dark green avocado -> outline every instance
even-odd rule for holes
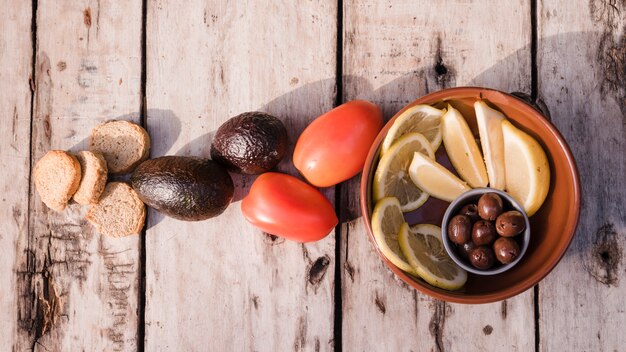
[[[214,137],[211,147],[211,158],[234,172],[248,174],[258,174],[268,171],[277,165],[287,152],[288,142],[287,130],[283,124],[278,118],[262,112],[247,112],[230,119],[219,127]]]
[[[144,203],[162,213],[177,219],[191,221],[205,220],[221,214],[228,206],[232,200],[234,192],[234,186],[231,178],[227,171],[219,164],[210,160],[196,157],[174,156],[165,156],[145,161],[139,165],[133,173],[131,178],[132,186]]]

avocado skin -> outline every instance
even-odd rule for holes
[[[196,157],[176,156],[165,156],[145,161],[138,166],[131,176],[132,186],[144,203],[162,213],[173,218],[189,221],[196,221],[208,219],[221,214],[228,206],[232,200],[234,192],[233,182],[229,174],[222,166],[211,160]]]
[[[230,119],[219,127],[214,137],[211,147],[211,159],[223,165],[231,171],[246,174],[259,174],[268,171],[277,165],[287,152],[289,143],[286,128],[278,118],[262,112],[246,112]]]

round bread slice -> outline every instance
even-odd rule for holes
[[[123,237],[139,233],[144,225],[146,211],[144,203],[140,200],[136,192],[127,184],[123,182],[111,182],[107,184],[98,204],[92,205],[85,218],[94,225],[99,233],[113,237]]]
[[[121,120],[113,120],[100,124],[93,129],[90,138],[90,150],[102,153],[106,160],[109,172],[115,174],[120,174],[132,172],[136,166],[148,157],[150,146],[150,138],[147,132],[142,127],[130,122]]]
[[[57,211],[63,211],[69,200],[79,187],[81,176],[81,168],[77,159],[71,154],[65,151],[59,150],[51,150],[44,155],[36,164],[34,168],[33,174],[35,186],[40,197],[45,204],[51,209]]]
[[[76,155],[81,167],[81,180],[78,189],[73,196],[74,201],[80,204],[97,204],[105,187],[107,179],[107,166],[106,161],[101,153],[97,152],[83,151],[79,151]]]

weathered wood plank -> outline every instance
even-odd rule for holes
[[[2,1],[0,15],[0,115],[3,121],[0,125],[0,167],[1,171],[0,184],[1,196],[0,217],[2,224],[0,231],[0,303],[2,326],[0,330],[0,350],[9,352],[16,341],[16,333],[18,329],[17,314],[17,298],[15,294],[17,277],[21,273],[14,271],[14,262],[21,254],[17,252],[17,240],[26,234],[28,226],[29,161],[30,157],[29,143],[31,94],[29,82],[32,71],[32,62],[33,50],[30,31],[32,14],[31,3],[23,2],[9,5],[9,1]]]
[[[359,98],[369,99],[381,105],[387,119],[408,103],[431,91],[454,86],[471,85],[487,86],[507,91],[531,91],[530,45],[531,30],[529,1],[508,2],[507,6],[495,7],[491,1],[421,2],[418,6],[412,1],[350,1],[344,1],[344,100]],[[342,228],[341,241],[343,316],[343,345],[346,350],[432,350],[436,351],[493,350],[529,351],[534,348],[533,294],[531,290],[507,301],[477,306],[469,306],[443,303],[421,294],[397,280],[378,257],[367,237],[358,206],[358,179],[342,187],[341,202],[346,211],[342,217],[346,222]]]
[[[112,239],[101,236],[84,220],[85,207],[74,204],[60,214],[47,209],[31,185],[28,235],[25,231],[17,242],[17,256],[14,269],[19,275],[17,281],[17,320],[19,325],[14,350],[32,348],[54,351],[95,350],[134,350],[137,345],[137,326],[139,254],[139,238],[135,236],[121,239]],[[105,119],[120,118],[138,121],[141,97],[140,92],[141,56],[141,2],[123,4],[95,1],[39,1],[37,12],[37,51],[34,86],[35,96],[32,126],[32,165],[49,149],[83,150],[92,127]]]
[[[285,1],[268,3],[217,1],[189,1],[182,7],[175,2],[155,1],[148,2],[147,31],[147,125],[154,142],[152,157],[170,154],[208,156],[212,133],[227,119],[245,111],[264,110],[284,120],[293,145],[306,123],[333,106],[335,89],[336,4],[328,1],[299,2]],[[221,216],[202,222],[184,222],[164,217],[150,210],[146,242],[146,350],[204,350],[208,345],[219,349],[272,351],[295,350],[331,350],[333,334],[334,234],[317,243],[303,245],[266,236],[246,223],[240,212],[240,199],[247,191],[254,178],[235,176],[236,190],[234,203]],[[295,174],[288,157],[278,169]],[[333,191],[325,193],[332,199]]]
[[[622,328],[626,323],[626,268],[624,239],[626,239],[626,67],[626,1],[572,1],[542,0],[538,7],[538,63],[539,95],[551,109],[552,120],[567,140],[577,161],[582,188],[582,209],[577,233],[571,246],[561,262],[540,286],[540,350],[601,351],[623,351],[626,345],[626,338]]]

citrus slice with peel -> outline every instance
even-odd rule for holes
[[[388,197],[382,199],[376,203],[372,216],[371,226],[373,234],[379,249],[387,259],[399,268],[413,275],[417,275],[417,273],[407,261],[399,247],[398,240],[398,235],[403,224],[405,224],[402,212],[398,200],[392,197]]]
[[[406,212],[414,210],[420,207],[428,198],[428,194],[424,192],[413,184],[410,178],[408,169],[413,158],[414,153],[418,152],[434,160],[434,154],[428,141],[421,133],[409,133],[404,135],[392,145],[390,149],[381,157],[374,176],[373,185],[373,195],[375,202],[385,197],[394,197],[398,199],[402,211]]]
[[[475,112],[483,154],[489,181],[489,186],[497,189],[504,190],[505,184],[504,145],[503,146],[502,123],[506,118],[502,113],[488,106],[482,99],[474,103]]]
[[[443,141],[447,154],[458,175],[472,187],[486,187],[488,183],[488,177],[482,155],[471,131],[463,115],[456,109],[449,105],[447,111],[443,116],[441,125]]]
[[[550,170],[548,160],[544,151],[538,142],[529,135],[517,128],[508,121],[502,121],[502,129],[504,140],[504,155],[506,174],[506,191],[521,204],[529,217],[536,213],[543,203],[547,195],[550,185]]]
[[[394,142],[407,133],[415,132],[423,134],[430,143],[433,151],[436,151],[440,146],[442,138],[440,125],[441,123],[441,118],[446,110],[440,110],[428,105],[421,104],[412,107],[403,112],[394,122],[383,141],[381,148],[382,155],[387,152]]]
[[[424,156],[420,153],[415,153],[409,168],[409,174],[411,179],[416,186],[433,197],[446,201],[451,202],[463,193],[471,189],[466,183],[453,174],[447,169],[432,159]]]
[[[448,290],[457,290],[464,286],[467,279],[467,272],[456,264],[450,257],[446,251],[442,241],[442,232],[440,227],[428,224],[419,224],[409,228],[408,224],[404,223],[401,227],[398,237],[399,244],[402,252],[410,264],[421,278],[430,284],[437,287]]]

